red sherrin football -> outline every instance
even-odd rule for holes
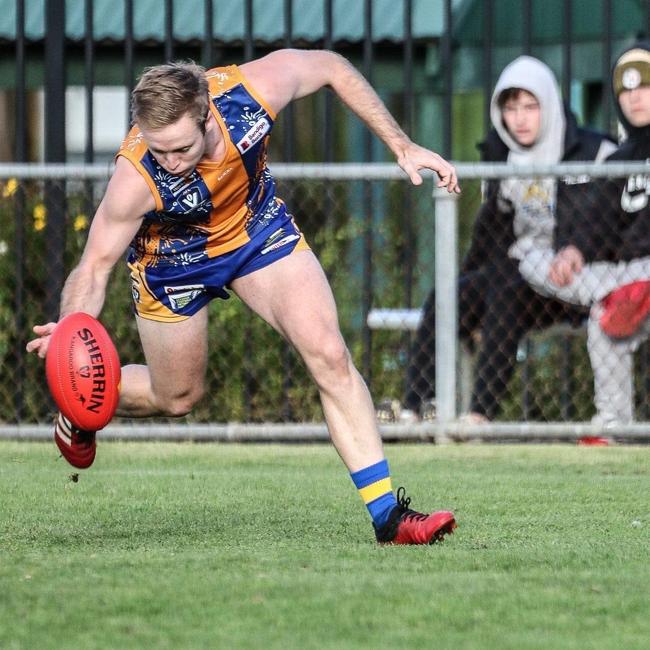
[[[65,317],[58,323],[51,336],[46,357],[46,377],[51,394],[62,413],[77,427],[84,430],[97,431],[105,427],[114,415],[118,405],[121,370],[117,351],[105,328],[97,319],[83,312],[76,312]]]

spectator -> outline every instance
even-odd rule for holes
[[[518,272],[518,261],[529,247],[553,247],[556,211],[565,221],[572,213],[584,187],[573,179],[512,179],[487,182],[485,199],[478,212],[470,247],[459,272],[459,337],[470,345],[480,337],[476,377],[468,421],[478,423],[491,420],[498,414],[501,402],[514,369],[519,341],[528,331],[547,327],[558,321],[581,322],[586,315],[582,310],[536,293]],[[615,149],[615,145],[604,135],[578,127],[575,116],[563,106],[557,82],[551,70],[542,61],[522,55],[504,69],[493,92],[490,111],[493,128],[479,148],[484,161],[507,162],[518,165],[576,160],[601,160]],[[396,418],[406,421],[432,415],[435,377],[435,295],[432,290],[425,303],[423,320],[416,334],[407,376],[407,388],[402,411],[389,402],[382,402],[378,409],[378,417],[384,421]]]
[[[650,332],[650,323],[647,317],[650,310],[650,208],[648,204],[650,176],[635,174],[625,179],[606,179],[594,181],[587,201],[582,202],[591,209],[576,211],[576,215],[558,214],[559,250],[557,254],[549,250],[532,251],[522,259],[521,272],[542,295],[552,296],[573,304],[589,307],[588,349],[594,374],[596,416],[593,421],[605,425],[630,422],[634,417],[633,353]],[[612,81],[619,118],[627,133],[627,139],[608,160],[647,160],[650,156],[650,43],[640,43],[624,52],[614,66]]]

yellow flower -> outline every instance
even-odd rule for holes
[[[33,210],[34,228],[36,231],[40,231],[44,229],[46,225],[46,217],[47,213],[45,205],[41,203],[35,205]]]
[[[18,181],[14,178],[10,178],[6,183],[3,189],[2,194],[3,198],[8,198],[14,195],[18,188]]]
[[[88,218],[83,214],[79,214],[74,218],[73,226],[75,231],[79,231],[87,229],[88,225]]]

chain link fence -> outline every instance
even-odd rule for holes
[[[481,200],[481,183],[490,177],[499,178],[513,170],[504,166],[459,165],[464,193],[456,201],[444,196],[432,202],[429,180],[423,188],[411,188],[395,165],[271,165],[278,180],[278,195],[284,198],[326,271],[337,300],[342,330],[355,362],[368,381],[375,400],[405,401],[415,382],[420,399],[436,398],[441,421],[452,427],[456,415],[472,408],[472,398],[497,400],[488,432],[524,422],[581,424],[594,415],[593,374],[585,343],[586,311],[541,298],[527,286],[512,286],[512,264],[503,266],[504,277],[490,275],[491,286],[499,288],[489,303],[484,285],[469,286],[462,263],[470,247]],[[43,361],[23,352],[33,324],[45,322],[58,297],[57,263],[65,277],[81,254],[92,216],[111,174],[107,166],[7,166],[0,169],[0,426],[48,424],[55,410],[45,385]],[[212,425],[279,427],[289,423],[322,423],[317,391],[296,354],[281,338],[234,297],[211,302],[207,396],[184,422],[196,430]],[[129,274],[122,264],[114,270],[101,319],[113,337],[123,363],[144,363],[130,304]],[[649,345],[643,342],[635,354],[636,420],[648,422]],[[561,171],[535,168],[536,175],[581,174],[621,175],[648,169],[638,166],[573,166]],[[477,358],[486,344],[482,328],[486,318],[499,315],[495,343],[486,341],[492,357],[491,377],[477,376]],[[584,193],[576,192],[575,211],[603,209],[587,203],[586,183]],[[51,223],[58,208],[52,195],[62,197],[62,226],[57,236]],[[425,423],[410,428],[416,437],[427,433]],[[500,251],[503,242],[486,241],[486,250]],[[455,283],[460,285],[460,304],[454,305]],[[322,426],[312,432],[315,437],[327,435]],[[404,429],[397,425],[392,430],[397,437]],[[493,391],[490,398],[481,395],[480,390]],[[460,330],[452,325],[460,314]],[[116,422],[115,427],[140,423]],[[447,200],[448,208],[433,207]]]

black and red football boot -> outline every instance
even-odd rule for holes
[[[55,422],[54,438],[58,448],[65,459],[73,466],[80,469],[85,469],[91,466],[95,458],[96,450],[96,433],[92,431],[85,431],[78,428],[71,424],[69,420],[59,413]]]
[[[383,545],[416,545],[433,544],[442,540],[446,534],[451,534],[457,526],[453,512],[446,511],[435,512],[428,515],[409,509],[411,498],[405,496],[405,489],[401,486],[397,491],[397,504],[392,511],[387,522],[379,528],[375,527],[377,542]]]

